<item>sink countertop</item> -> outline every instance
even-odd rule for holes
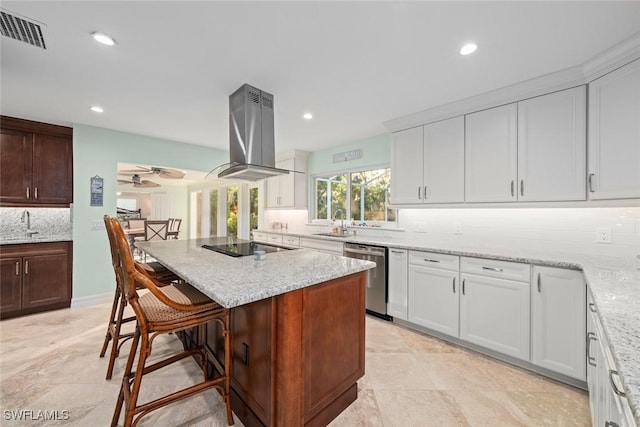
[[[616,256],[571,252],[553,249],[552,244],[544,250],[525,247],[503,246],[486,243],[481,245],[475,242],[465,241],[460,235],[453,238],[439,238],[423,237],[419,239],[357,236],[339,237],[287,232],[282,234],[292,235],[301,237],[385,246],[391,248],[426,251],[449,254],[582,270],[610,346],[621,381],[637,424],[640,426],[640,259],[633,252],[623,256]],[[260,230],[269,233],[278,233],[278,231]]]
[[[62,241],[71,241],[73,240],[71,235],[41,235],[37,234],[32,237],[18,236],[0,236],[0,245],[14,244],[37,243],[55,242]]]

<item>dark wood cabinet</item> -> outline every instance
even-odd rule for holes
[[[71,299],[72,251],[71,242],[49,242],[49,243],[2,245],[0,249],[0,278],[1,282],[0,305],[0,317],[5,318],[54,309],[69,307]]]
[[[72,128],[58,126],[2,116],[0,120],[0,206],[68,206],[73,200]]]

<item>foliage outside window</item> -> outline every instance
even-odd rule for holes
[[[197,191],[195,197],[195,208],[196,212],[200,213],[201,212],[203,195],[201,191]],[[202,219],[200,214],[199,213],[196,217],[195,225],[196,231],[196,236],[202,236]]]
[[[358,171],[333,175],[316,177],[314,181],[315,209],[315,219],[332,219],[336,217],[352,220],[358,224],[369,221],[376,222],[396,222],[396,210],[389,207],[390,193],[390,168],[381,169]]]
[[[227,236],[237,237],[238,215],[238,200],[239,186],[233,186],[231,187],[227,187]]]
[[[210,221],[210,236],[217,236],[218,224],[218,190],[210,190],[210,213],[209,217]]]
[[[258,187],[254,187],[249,189],[249,197],[250,219],[250,230],[255,230],[258,228],[259,210],[259,192]]]

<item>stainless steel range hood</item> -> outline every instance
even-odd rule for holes
[[[249,85],[245,84],[229,97],[230,153],[230,162],[217,167],[208,174],[206,178],[227,178],[254,181],[278,175],[291,173],[289,170],[275,168],[274,124],[273,95]]]

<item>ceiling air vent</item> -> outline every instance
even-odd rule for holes
[[[46,45],[44,39],[42,31],[41,24],[36,21],[23,17],[21,17],[4,9],[0,11],[0,30],[2,35],[13,39],[18,40],[39,48],[46,49]]]

